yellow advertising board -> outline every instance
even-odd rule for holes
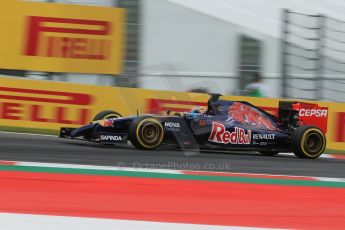
[[[172,100],[171,104],[172,108],[181,108],[179,101],[186,101],[185,110],[190,108],[191,104],[196,100],[200,100],[200,94],[190,94],[182,93],[164,92],[131,88],[122,88],[73,84],[69,83],[31,80],[18,78],[0,77],[0,126],[6,126],[30,128],[53,129],[58,129],[62,126],[68,126],[77,127],[89,123],[94,116],[99,112],[103,110],[114,110],[124,116],[138,113],[146,113],[155,110],[160,113],[164,108],[154,106],[155,98],[167,99]],[[207,100],[206,95],[202,99]],[[175,101],[178,104],[174,105]]]
[[[206,105],[209,96],[204,94],[180,92],[150,90],[130,88],[123,88],[74,84],[68,83],[44,81],[0,77],[0,126],[32,128],[49,129],[57,130],[61,127],[77,127],[89,123],[98,112],[105,110],[113,110],[124,116],[137,114],[137,111],[141,114],[147,113],[152,114],[166,114],[167,110],[178,112],[190,111],[193,106],[200,105]],[[345,104],[341,103],[319,102],[312,102],[328,108],[327,148],[341,150],[345,150]],[[224,96],[224,99],[243,101],[247,101],[269,112],[277,115],[279,103],[279,99],[268,99],[245,97]]]
[[[60,72],[110,74],[117,74],[121,72],[122,68],[124,36],[124,19],[125,13],[123,9],[102,7],[84,6],[69,4],[43,3],[39,2],[19,1],[0,1],[0,28],[2,32],[0,38],[0,68],[9,69],[15,69],[37,71]]]

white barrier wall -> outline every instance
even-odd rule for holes
[[[239,62],[239,35],[246,35],[261,40],[263,49],[262,60],[262,68],[266,78],[278,77],[280,65],[280,61],[277,55],[280,44],[279,40],[271,36],[233,24],[221,19],[213,17],[197,10],[190,9],[167,0],[145,0],[143,5],[142,32],[142,42],[140,86],[144,88],[174,90],[184,91],[196,87],[206,87],[215,92],[226,93],[231,94],[238,89],[237,74]],[[275,96],[279,95],[279,81],[266,81],[270,84]],[[170,82],[176,82],[178,78],[179,84],[173,84]],[[180,77],[174,77],[176,75]]]
[[[286,8],[295,11],[310,14],[323,14],[345,21],[344,11],[345,7],[344,1],[338,0],[327,1],[321,0],[303,0],[297,1],[275,0],[187,0],[143,0],[142,37],[142,49],[140,85],[145,88],[175,90],[187,90],[195,85],[209,87],[211,91],[219,90],[216,92],[231,94],[238,88],[237,80],[232,79],[238,77],[239,53],[238,39],[240,35],[246,35],[262,42],[261,69],[267,85],[271,88],[275,97],[281,96],[281,37],[282,9]],[[174,75],[181,76],[180,84],[170,84]],[[337,94],[334,98],[343,101],[343,94]],[[306,81],[301,81],[302,87],[304,83],[307,86]],[[299,21],[302,25],[307,22]],[[344,48],[339,45],[339,50]]]

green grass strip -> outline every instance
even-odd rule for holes
[[[0,131],[12,132],[25,133],[39,134],[52,135],[58,135],[59,133],[59,131],[58,130],[46,129],[30,128],[16,127],[4,126],[0,126]]]
[[[52,173],[71,174],[88,175],[113,176],[143,178],[169,179],[186,180],[204,181],[223,182],[237,182],[241,183],[262,184],[282,185],[291,186],[305,186],[324,187],[341,188],[345,188],[345,183],[341,182],[319,181],[299,180],[287,179],[265,178],[235,177],[237,176],[220,176],[198,175],[172,174],[166,173],[144,172],[123,171],[115,170],[82,169],[66,168],[41,167],[25,166],[16,166],[0,165],[0,171],[12,171],[29,172]]]
[[[345,150],[340,150],[326,149],[324,153],[327,154],[344,155],[345,155]]]

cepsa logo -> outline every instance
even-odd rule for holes
[[[302,117],[327,117],[328,111],[328,109],[300,109],[299,112],[299,116]]]
[[[234,131],[232,132],[226,131],[226,129],[224,125],[213,121],[211,134],[208,141],[212,142],[226,144],[240,144],[249,145],[251,142],[251,130],[248,130],[246,134],[244,129],[236,127]]]
[[[111,50],[111,40],[106,38],[111,34],[111,22],[107,21],[61,18],[30,16],[26,18],[28,22],[27,35],[25,45],[24,55],[31,56],[38,56],[62,58],[87,59],[105,60],[110,59],[109,51]]]
[[[92,111],[85,107],[92,104],[92,96],[87,94],[51,91],[44,90],[28,89],[4,87],[0,87],[0,100],[4,99],[5,101],[0,103],[0,118],[10,120],[19,120],[28,121],[49,123],[72,124],[79,125],[86,124]],[[71,119],[72,116],[75,119]],[[11,100],[11,102],[7,101]]]

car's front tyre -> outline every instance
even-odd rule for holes
[[[139,149],[143,149],[148,150],[153,149],[159,146],[162,142],[164,135],[164,130],[162,124],[156,119],[152,117],[139,117],[132,122],[129,128],[129,139],[134,146]]]

